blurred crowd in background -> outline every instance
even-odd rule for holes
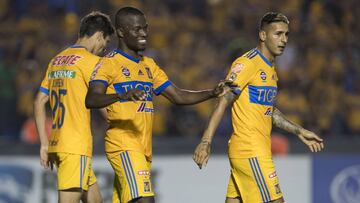
[[[275,0],[271,1],[255,0],[153,0],[149,1],[125,0],[0,0],[0,140],[20,141],[30,143],[38,143],[33,116],[33,101],[50,59],[60,51],[76,41],[80,18],[95,9],[109,14],[112,19],[119,8],[125,6],[134,6],[143,10],[147,17],[149,24],[148,48],[144,54],[154,58],[165,71],[173,83],[182,88],[200,90],[214,87],[218,81],[225,78],[232,61],[250,49],[256,46],[258,38],[258,23],[263,14],[269,11],[277,11],[286,14],[290,21],[290,36],[288,44],[283,55],[277,59],[277,70],[279,77],[279,91],[276,104],[278,108],[292,120],[324,136],[335,136],[352,137],[360,135],[360,37],[360,23],[355,19],[360,19],[360,1],[354,0],[341,1],[333,0]],[[215,103],[215,100],[198,105],[183,107],[173,105],[160,96],[155,99],[155,108],[154,136],[200,136],[204,128]],[[95,134],[102,134],[107,125],[96,111],[93,115],[93,126]],[[227,139],[231,132],[231,120],[229,114],[224,119],[219,131]],[[116,48],[115,36],[108,50]]]

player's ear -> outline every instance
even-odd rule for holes
[[[118,28],[117,30],[116,28],[116,33],[118,37],[123,38],[124,37],[124,33],[122,28]]]
[[[96,35],[96,40],[99,41],[103,40],[104,38],[104,33],[101,31],[99,31],[95,33]]]
[[[259,38],[261,42],[264,42],[266,38],[266,32],[264,30],[260,30],[259,33]]]

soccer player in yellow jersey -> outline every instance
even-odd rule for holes
[[[203,135],[201,142],[197,147],[193,155],[193,159],[201,169],[208,161],[210,154],[210,148],[213,136],[227,106],[232,104],[232,123],[234,131],[229,141],[229,148],[228,152],[231,168],[231,173],[227,191],[226,200],[227,203],[248,203],[271,202],[279,203],[284,202],[283,196],[279,186],[279,182],[272,159],[270,137],[272,125],[273,125],[296,135],[309,147],[312,152],[317,152],[324,148],[322,139],[315,134],[288,120],[284,116],[278,109],[273,106],[277,92],[277,77],[274,64],[276,57],[282,54],[288,41],[289,27],[289,22],[286,16],[280,13],[269,12],[265,14],[261,20],[259,30],[259,41],[258,46],[237,59],[233,62],[227,78],[237,83],[238,87],[235,91],[226,93],[224,97],[221,97],[211,116],[208,126]]]
[[[146,49],[148,30],[147,32],[148,25],[145,16],[140,10],[130,7],[124,7],[117,12],[115,18],[115,26],[118,39],[118,48],[103,59],[95,69],[89,88],[86,100],[86,106],[90,108],[98,108],[107,107],[109,127],[106,134],[105,143],[106,155],[114,170],[115,174],[113,197],[113,202],[118,202],[125,203],[129,202],[144,203],[150,203],[155,202],[153,189],[150,180],[150,176],[152,153],[152,134],[153,116],[154,110],[152,101],[154,95],[163,95],[173,103],[182,105],[195,104],[217,96],[223,93],[225,83],[221,82],[213,90],[193,91],[181,89],[172,84],[165,73],[155,62],[152,58],[140,55],[140,52]],[[125,96],[131,92],[131,97]]]
[[[78,41],[75,44],[62,51],[51,60],[34,103],[34,111],[37,128],[41,140],[40,157],[41,165],[45,168],[52,167],[54,163],[57,168],[59,199],[59,203],[79,203],[81,198],[82,202],[99,203],[103,201],[102,200],[99,188],[96,182],[96,178],[91,166],[92,150],[92,138],[90,124],[90,112],[85,106],[85,98],[93,69],[100,59],[97,55],[102,53],[110,40],[110,36],[114,33],[114,29],[108,16],[99,12],[92,12],[83,18],[81,22]],[[52,112],[52,128],[50,140],[48,140],[45,130],[45,105],[49,100]]]

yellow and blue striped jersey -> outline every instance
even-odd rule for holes
[[[108,56],[103,58],[93,73],[91,83],[100,82],[106,85],[107,89],[106,94],[125,93],[133,88],[138,88],[146,93],[146,101],[118,101],[107,107],[109,127],[106,134],[105,141],[105,151],[109,153],[126,150],[135,151],[142,153],[147,157],[151,159],[152,155],[152,131],[154,107],[153,106],[153,96],[159,94],[171,84],[163,70],[156,64],[152,58],[144,57],[140,60],[130,56],[118,50],[113,50]]]
[[[40,91],[49,95],[50,104],[52,112],[52,127],[51,136],[49,142],[49,152],[63,152],[84,155],[92,157],[92,138],[90,124],[90,112],[85,106],[85,100],[91,75],[95,65],[99,62],[100,58],[87,51],[84,47],[74,45],[66,49],[53,58],[50,62],[44,79],[41,84]]]
[[[271,155],[271,144],[270,137],[272,126],[272,118],[273,106],[277,91],[277,77],[274,65],[263,56],[258,49],[255,48],[237,59],[233,63],[227,78],[233,81],[239,85],[239,88],[233,92],[239,96],[237,96],[232,106],[232,123],[234,131],[229,141],[229,158],[247,158],[256,156]]]

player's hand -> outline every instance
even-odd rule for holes
[[[205,167],[209,159],[210,155],[210,153],[211,143],[210,143],[207,141],[202,141],[196,148],[192,158],[199,167],[201,170],[203,166]]]
[[[214,87],[212,94],[213,92],[214,97],[220,97],[226,94],[227,92],[232,91],[238,87],[238,85],[232,81],[230,80],[222,80],[224,81],[220,81],[215,88]]]
[[[301,129],[299,134],[298,135],[299,139],[307,145],[311,151],[312,152],[317,152],[321,151],[324,147],[323,138],[322,140],[319,136],[312,132],[305,129]]]
[[[138,88],[135,88],[131,89],[127,92],[125,94],[121,94],[120,97],[121,100],[136,101],[142,101],[146,100],[146,95],[144,91],[138,89]]]
[[[42,167],[46,169],[51,168],[52,171],[53,168],[53,163],[49,160],[48,151],[48,147],[45,147],[41,146],[40,149],[40,163]]]

